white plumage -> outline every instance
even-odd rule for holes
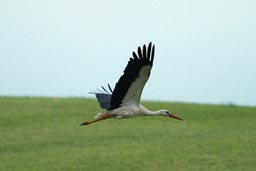
[[[152,68],[154,59],[154,54],[155,46],[149,43],[147,49],[145,44],[142,49],[138,46],[137,54],[133,51],[133,58],[131,58],[126,67],[123,74],[118,81],[113,91],[108,84],[109,91],[102,86],[102,90],[98,90],[98,92],[92,92],[90,93],[95,94],[102,108],[106,109],[106,111],[97,114],[94,120],[84,122],[80,125],[88,125],[95,122],[110,118],[118,118],[116,119],[130,118],[138,116],[162,116],[171,117],[179,120],[183,120],[181,118],[171,113],[167,110],[163,110],[151,111],[145,108],[144,106],[140,105],[140,98],[144,87],[150,75],[150,72]]]

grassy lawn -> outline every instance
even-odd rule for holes
[[[95,99],[77,98],[52,98],[0,97],[0,171],[7,171],[86,171],[163,171],[167,170],[184,171],[255,171],[256,167],[256,107],[243,107],[231,105],[208,105],[162,102],[142,102],[145,106],[152,110],[164,108],[176,113],[183,118],[184,122],[164,117],[142,117],[121,120],[111,119],[103,121],[87,126],[78,126],[81,122],[92,119],[97,112],[101,111]]]

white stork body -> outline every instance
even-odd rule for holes
[[[132,105],[134,104],[130,105],[123,106],[113,110],[99,113],[95,116],[95,118],[99,118],[99,117],[104,115],[107,114],[117,114],[114,118],[121,119],[130,118],[138,116],[156,116],[161,115],[160,111],[151,111],[145,108],[144,106],[140,105]]]
[[[102,85],[102,90],[98,90],[98,92],[92,92],[90,93],[95,94],[102,108],[106,109],[106,111],[97,114],[94,120],[88,122],[84,122],[80,125],[88,125],[95,122],[106,119],[111,118],[123,119],[124,118],[130,118],[138,116],[165,116],[174,118],[179,120],[183,120],[166,110],[151,111],[145,108],[144,106],[140,105],[140,98],[144,87],[150,75],[151,70],[153,65],[154,55],[154,50],[155,48],[150,42],[147,49],[145,44],[142,49],[138,47],[137,55],[134,51],[133,56],[128,63],[124,71],[124,73],[116,84],[113,92],[109,84],[108,86],[109,90],[108,92]]]

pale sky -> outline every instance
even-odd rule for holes
[[[0,95],[23,96],[71,96],[94,97],[87,92],[110,82],[113,87],[121,75],[132,53],[139,45],[148,44],[151,40],[156,46],[155,61],[150,78],[144,90],[142,100],[156,100],[207,103],[231,103],[243,105],[256,105],[256,12],[256,0],[214,0],[210,1],[200,0],[137,0],[121,1],[107,0],[103,1],[97,0],[92,1],[82,0],[28,0],[24,1],[18,0],[0,1]]]

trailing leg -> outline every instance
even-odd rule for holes
[[[81,124],[80,125],[80,126],[84,125],[88,125],[92,123],[107,119],[116,117],[118,115],[116,114],[105,114],[103,115],[98,118],[91,121],[86,121]]]

